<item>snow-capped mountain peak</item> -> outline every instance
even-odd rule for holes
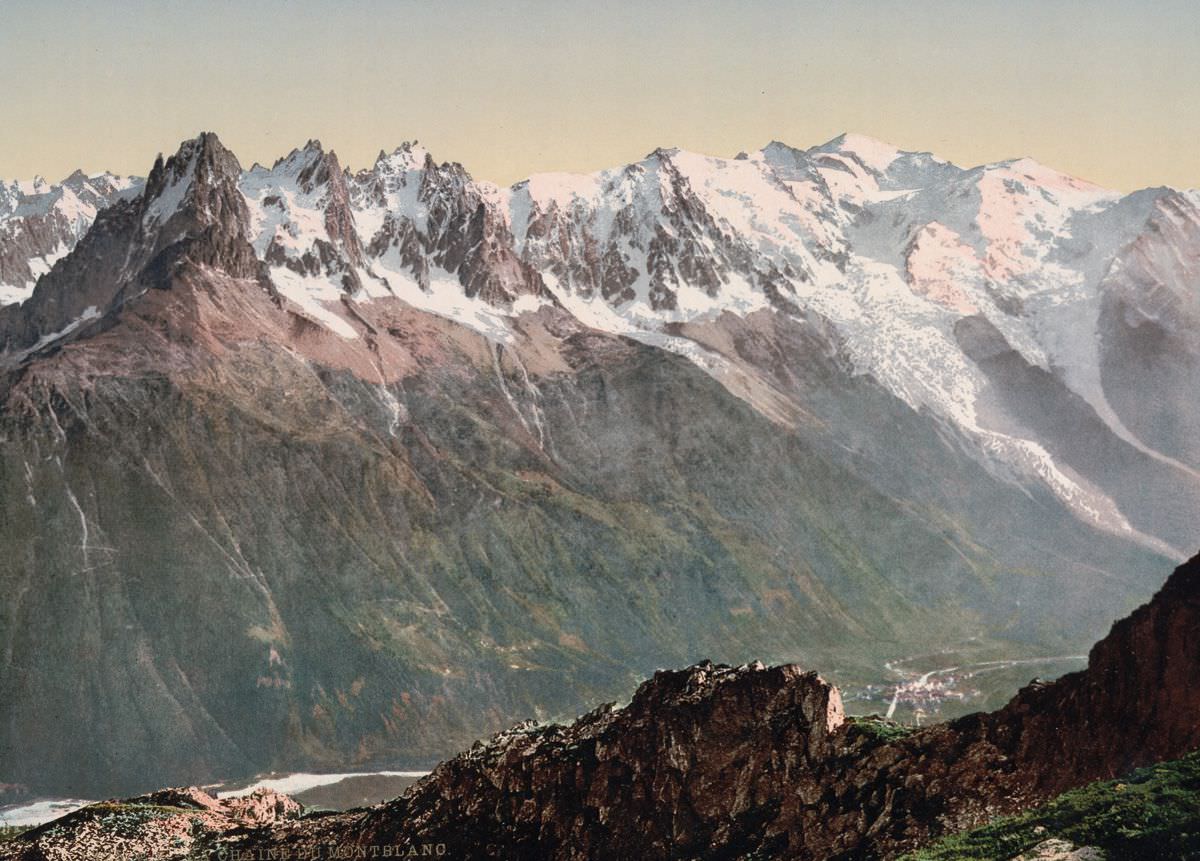
[[[861,134],[844,133],[829,141],[808,151],[810,155],[821,154],[835,154],[852,158],[867,169],[879,173],[885,172],[901,155],[901,151],[892,145]]]
[[[78,169],[59,183],[51,184],[40,176],[28,181],[0,182],[0,305],[24,301],[32,292],[37,279],[72,250],[94,221],[98,212],[118,200],[131,198],[141,192],[142,180],[136,177],[123,177],[107,172],[88,175]]]
[[[237,197],[230,194],[242,174],[242,168],[235,155],[224,147],[215,133],[203,132],[195,138],[183,142],[176,153],[164,162],[161,154],[147,178],[142,195],[142,222],[146,229],[159,229],[171,223],[178,214],[188,221],[194,220],[203,224],[242,224],[246,221],[245,207]]]
[[[155,165],[142,194],[146,230],[178,225],[160,244],[188,234],[196,225],[222,223],[249,248],[279,299],[339,339],[360,338],[362,322],[348,303],[401,302],[469,327],[495,342],[511,341],[515,318],[549,304],[590,327],[619,333],[682,354],[762,407],[780,398],[775,377],[733,348],[723,327],[773,314],[819,327],[831,351],[855,374],[873,379],[915,411],[928,412],[971,441],[984,459],[1039,479],[1070,506],[1106,530],[1133,530],[1116,505],[1019,432],[994,425],[987,404],[994,386],[987,365],[963,343],[1001,345],[1028,367],[1054,376],[1129,445],[1144,445],[1117,419],[1101,384],[1102,349],[1096,336],[1105,312],[1105,275],[1142,261],[1137,281],[1185,279],[1194,267],[1165,265],[1167,253],[1141,234],[1192,223],[1193,198],[1156,206],[1166,191],[1122,196],[1023,158],[965,169],[926,153],[905,151],[865,136],[846,134],[807,150],[774,141],[756,152],[726,159],[673,148],[656,148],[639,162],[589,174],[538,173],[506,190],[474,179],[459,163],[439,163],[415,141],[381,153],[370,168],[352,173],[314,139],[272,164],[243,171],[214,136],[205,133]],[[64,202],[126,195],[119,180],[99,182],[74,174],[55,192]],[[1153,302],[1128,301],[1146,319],[1168,319]],[[9,185],[4,206],[28,206],[29,196]],[[1174,229],[1172,243],[1192,243],[1191,227]],[[1155,292],[1166,303],[1184,287],[1173,287]]]
[[[425,168],[428,163],[432,163],[432,157],[428,150],[417,140],[404,142],[389,152],[381,150],[374,163],[373,170],[378,173],[395,173]]]

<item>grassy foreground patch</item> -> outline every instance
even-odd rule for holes
[[[916,732],[917,728],[875,715],[850,717],[849,721],[866,734],[882,742],[891,742],[908,736]]]
[[[1200,750],[1184,758],[1144,768],[1123,779],[1098,782],[1067,792],[1042,806],[1019,815],[1001,818],[971,831],[949,836],[904,858],[910,861],[959,861],[963,859],[1009,859],[1052,837],[1066,839],[1079,846],[1095,846],[1105,851],[1110,859],[1154,859],[1160,861],[1200,858]]]

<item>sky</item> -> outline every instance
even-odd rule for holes
[[[1200,187],[1200,4],[1190,0],[1135,2],[1056,0],[826,0],[814,2],[772,0],[597,2],[514,0],[418,2],[414,0],[108,0],[0,0],[0,178],[61,177],[76,169],[145,174],[156,155],[205,130],[215,131],[245,165],[270,162],[315,137],[353,168],[369,167],[378,152],[417,138],[438,160],[461,161],[475,177],[508,184],[539,171],[590,171],[634,161],[662,145],[729,157],[776,140],[807,148],[849,130],[969,165],[1023,156],[1122,191],[1152,185]]]

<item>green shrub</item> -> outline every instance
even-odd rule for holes
[[[850,718],[850,722],[864,733],[882,742],[891,742],[908,736],[915,732],[918,728],[906,725],[875,715]]]
[[[1054,836],[1081,846],[1095,846],[1105,851],[1111,859],[1171,861],[1200,858],[1200,750],[1182,759],[1143,768],[1123,779],[1098,782],[1067,792],[1042,806],[1022,814],[1001,818],[974,830],[949,836],[906,857],[912,861],[958,861],[964,859],[1009,859]]]

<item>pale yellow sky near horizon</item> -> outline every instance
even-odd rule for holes
[[[436,3],[413,0],[354,0],[338,4],[308,0],[166,0],[111,3],[0,1],[0,178],[61,177],[76,168],[145,174],[159,150],[168,153],[201,130],[214,130],[245,165],[270,162],[315,136],[353,168],[368,167],[379,151],[416,137],[440,160],[461,161],[475,177],[507,185],[537,171],[592,171],[633,161],[662,145],[729,157],[776,139],[803,148],[848,131],[876,137],[904,149],[927,150],[964,166],[1023,156],[1112,188],[1127,190],[1152,185],[1200,187],[1200,3],[1164,0],[1148,8],[1114,0],[973,0],[798,2],[767,0],[588,4],[576,0]]]

